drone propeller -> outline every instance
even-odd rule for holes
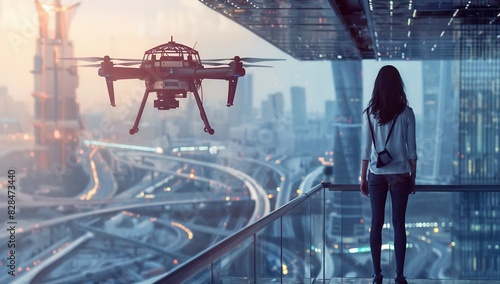
[[[264,65],[249,64],[245,64],[242,66],[246,68],[249,67],[259,67],[268,68],[272,68],[272,66]]]
[[[131,66],[143,63],[141,62],[126,62],[122,63],[115,63],[112,65],[117,66]],[[95,64],[86,64],[74,65],[77,67],[101,67],[101,64],[99,63]]]
[[[102,61],[106,58],[102,57],[72,57],[68,58],[60,58],[58,59],[67,60],[73,60],[91,62],[95,62]],[[110,60],[127,61],[142,61],[139,59],[132,59],[114,58],[109,58]]]
[[[78,65],[74,65],[77,67],[101,67],[101,64],[80,64]]]
[[[131,62],[115,63],[114,64],[114,65],[129,66],[138,65],[136,64],[140,64],[143,62],[141,61],[129,61]]]
[[[247,57],[243,57],[239,60],[243,62],[253,63],[269,61],[283,61],[286,59],[268,58],[259,58]],[[225,58],[223,59],[213,59],[203,60],[206,61],[223,61],[232,60],[235,58]]]
[[[226,66],[230,64],[226,63],[210,62],[206,62],[202,61],[202,64],[206,65],[215,66]],[[272,68],[272,66],[264,65],[245,64],[244,64],[243,67],[247,68],[250,67],[257,67]]]

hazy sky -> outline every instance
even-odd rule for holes
[[[274,68],[247,68],[247,74],[253,74],[254,82],[254,106],[260,106],[260,101],[272,93],[281,92],[285,94],[286,109],[290,108],[288,94],[291,86],[302,86],[306,88],[308,111],[323,112],[324,101],[334,99],[330,62],[302,62],[294,59],[244,28],[212,10],[195,0],[149,0],[145,1],[133,0],[62,0],[63,5],[68,6],[80,2],[69,27],[69,38],[73,43],[75,56],[104,56],[132,58],[142,58],[144,51],[168,41],[172,35],[175,41],[195,48],[203,59],[240,56],[283,58],[285,62],[273,62]],[[30,72],[33,68],[33,60],[38,32],[37,16],[33,0],[1,0],[0,5],[0,63],[0,86],[7,86],[9,95],[18,100],[27,102],[32,108],[33,76]],[[363,83],[365,96],[369,96],[378,69],[385,64],[392,64],[399,68],[406,84],[409,99],[418,114],[421,102],[414,98],[421,98],[421,68],[419,62],[386,62],[364,61]],[[77,90],[77,96],[83,112],[108,107],[109,103],[104,80],[97,75],[97,68],[78,68],[79,86]],[[226,101],[227,85],[226,81],[203,80],[204,101]],[[139,94],[129,90],[143,88],[144,84],[138,80],[115,82],[117,104]]]

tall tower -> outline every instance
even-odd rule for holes
[[[335,120],[334,112],[333,111],[335,106],[335,102],[332,100],[326,100],[325,103],[324,115],[325,119],[325,124],[328,130],[331,126],[334,122]]]
[[[238,126],[244,123],[249,123],[254,120],[253,113],[253,78],[252,74],[248,74],[244,77],[240,78],[238,82],[234,104],[230,109],[231,117],[231,122],[232,126]]]
[[[70,61],[58,60],[61,58],[73,56],[73,45],[68,39],[68,26],[71,14],[80,3],[67,7],[61,5],[60,0],[56,0],[49,5],[36,0],[36,6],[39,17],[39,38],[36,44],[36,54],[34,60],[34,89],[33,96],[35,101],[34,120],[33,124],[35,139],[37,166],[37,171],[47,173],[51,172],[62,173],[70,163],[75,163],[75,153],[78,142],[81,126],[79,118],[79,106],[76,100],[77,74],[75,68]]]
[[[304,128],[307,128],[307,114],[306,97],[305,88],[297,86],[291,86],[291,92],[292,118],[292,127],[296,130],[304,130]]]
[[[283,119],[284,113],[284,104],[285,106],[284,98],[283,94],[280,92],[277,93],[269,95],[270,103],[271,101],[274,117],[279,119]]]
[[[362,74],[362,66],[361,61],[335,61],[331,63],[334,80],[336,101],[333,113],[335,119],[332,130],[328,129],[327,131],[333,131],[334,135],[334,172],[333,174],[335,183],[344,184],[359,183],[360,164],[361,158],[360,154],[361,144],[360,133],[361,135],[362,113],[363,109],[362,102],[362,86],[359,82]]]
[[[422,62],[423,72],[423,102],[424,106],[422,120],[422,129],[421,133],[425,136],[420,139],[418,147],[419,149],[419,179],[423,182],[433,184],[446,184],[453,183],[453,177],[457,170],[458,133],[458,122],[456,118],[458,111],[458,88],[454,88],[458,81],[454,77],[458,63],[457,61],[448,60],[446,61],[426,61]]]
[[[363,109],[362,102],[362,84],[359,83],[362,76],[362,62],[353,60],[351,61],[332,61],[331,65],[335,89],[335,102],[332,109],[324,115],[334,120],[327,131],[333,131],[333,173],[334,183],[339,184],[357,184],[359,181],[361,158],[360,152],[361,146],[361,136],[362,114]],[[353,195],[346,192],[334,192],[333,198],[340,201],[332,206],[332,213],[330,222],[337,224],[331,229],[342,228],[341,241],[347,244],[356,242],[358,238],[365,235],[363,224],[361,223],[363,208],[360,195]]]
[[[500,59],[472,59],[474,60],[460,60],[460,86],[459,129],[458,136],[459,150],[458,165],[459,169],[458,184],[500,184],[500,91],[498,87],[500,82]],[[462,279],[500,279],[500,274],[498,267],[500,260],[498,249],[500,245],[500,220],[498,216],[498,208],[500,208],[500,195],[496,192],[459,192],[456,210],[456,219],[458,223],[454,235],[458,244],[456,252],[461,265],[457,268]],[[477,52],[483,52],[483,46],[477,46]]]
[[[500,54],[498,45],[483,44],[483,42],[493,42],[499,39],[484,35],[493,34],[500,34],[500,25],[484,17],[466,17],[466,23],[460,31],[460,40],[458,46],[461,58],[459,65],[459,93],[458,162],[459,174],[457,184],[487,184],[496,185],[500,184]],[[460,192],[456,208],[456,219],[459,223],[455,225],[454,235],[457,245],[455,252],[458,256],[460,266],[456,268],[462,279],[500,279],[500,273],[499,267],[500,261],[499,251],[500,243],[500,222],[498,211],[500,207],[500,195],[496,192]],[[474,1],[471,10],[476,5],[489,5],[489,1]]]
[[[296,140],[294,145],[299,149],[305,149],[312,146],[313,136],[311,129],[309,128],[308,121],[306,101],[306,95],[305,88],[297,86],[292,86],[290,90],[291,106],[291,123],[292,123],[291,127],[295,135]]]

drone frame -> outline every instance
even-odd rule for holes
[[[103,57],[93,57],[59,58],[62,59],[79,60],[91,62],[101,61],[100,64],[76,65],[87,67],[100,67],[97,74],[105,79],[111,105],[115,107],[114,81],[130,79],[144,80],[146,88],[134,124],[128,133],[132,135],[139,131],[139,124],[150,92],[157,92],[157,98],[154,102],[154,107],[160,110],[166,110],[179,107],[178,98],[185,98],[189,92],[193,94],[199,109],[201,118],[205,126],[204,131],[211,135],[215,133],[209,122],[200,97],[199,90],[203,79],[215,79],[228,81],[228,88],[227,107],[233,106],[239,76],[245,76],[245,70],[242,62],[281,61],[286,59],[243,57],[236,56],[232,58],[204,60],[203,64],[197,51],[187,46],[174,42],[172,37],[170,42],[155,47],[146,51],[142,60],[130,59],[111,58],[107,55]],[[245,64],[245,67],[272,67],[263,65],[253,65]],[[216,67],[206,68],[202,64],[225,67]],[[139,67],[121,67],[139,64]],[[228,63],[223,63],[219,61],[231,61]]]
[[[134,124],[128,132],[132,135],[139,131],[139,124],[150,92],[157,92],[157,98],[154,102],[154,107],[160,110],[166,110],[179,107],[178,98],[186,98],[188,91],[193,94],[199,109],[201,118],[205,126],[204,131],[211,135],[215,133],[208,120],[199,92],[202,79],[216,79],[228,81],[228,93],[227,106],[233,106],[238,79],[246,74],[240,57],[235,56],[227,66],[206,68],[202,65],[198,52],[191,48],[172,41],[155,47],[145,52],[139,68],[114,66],[113,59],[106,55],[100,65],[98,75],[105,78],[111,105],[115,106],[115,99],[113,81],[128,79],[139,79],[145,81],[146,88]],[[116,65],[127,65],[138,64],[139,62],[117,63]]]

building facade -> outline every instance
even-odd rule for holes
[[[482,34],[486,30],[492,31],[496,34],[500,34],[500,25],[492,21],[485,22],[478,18],[468,18],[469,24],[462,27],[460,42],[458,46],[462,59],[459,63],[459,105],[458,118],[459,124],[458,139],[459,145],[458,160],[459,174],[457,182],[464,185],[483,184],[500,185],[500,50],[497,45],[485,44],[494,41],[498,42],[498,38],[491,38]],[[459,194],[456,218],[459,223],[454,233],[457,243],[456,253],[459,259],[458,268],[461,278],[468,279],[500,279],[500,198],[498,192],[464,192]]]
[[[75,9],[78,4],[68,7],[63,7],[59,1],[55,1],[53,5],[47,5],[37,1],[36,4],[39,17],[39,38],[36,43],[36,54],[34,60],[34,68],[33,72],[35,82],[33,96],[35,101],[34,118],[33,126],[34,126],[35,145],[37,164],[37,170],[43,172],[54,172],[61,175],[69,164],[76,164],[76,148],[78,144],[81,126],[79,110],[79,106],[76,100],[77,72],[73,62],[59,58],[73,57],[73,47],[72,42],[68,40],[69,12]]]

